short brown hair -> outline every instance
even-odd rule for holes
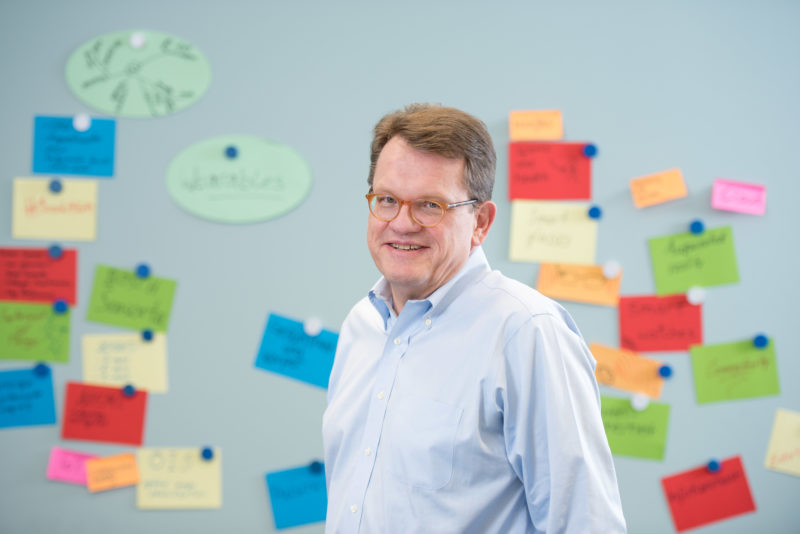
[[[381,118],[375,127],[371,149],[368,185],[372,188],[376,166],[380,153],[388,141],[395,136],[400,136],[411,146],[420,151],[432,153],[449,158],[465,160],[464,184],[471,197],[483,202],[491,199],[494,182],[496,162],[496,155],[491,138],[484,123],[475,117],[458,109],[429,104],[411,104],[400,110],[388,114]]]

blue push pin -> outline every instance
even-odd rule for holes
[[[671,377],[673,372],[671,367],[670,366],[665,364],[665,365],[660,366],[658,370],[660,376],[666,379]]]
[[[39,363],[37,364],[36,364],[33,370],[35,375],[42,377],[49,375],[50,371],[50,367],[43,363]]]
[[[63,252],[62,248],[58,245],[53,245],[49,247],[48,251],[48,255],[49,255],[51,259],[59,259],[63,256]]]
[[[588,211],[588,216],[593,219],[600,219],[602,215],[602,210],[599,206],[595,205],[592,205]]]
[[[592,144],[586,144],[583,148],[583,154],[587,157],[591,158],[596,156],[598,151],[596,145]]]
[[[312,473],[317,474],[322,472],[323,468],[323,464],[317,460],[313,460],[309,466],[309,469]]]
[[[66,312],[68,309],[68,305],[66,301],[62,299],[59,299],[54,302],[53,307],[54,312],[58,314],[62,314]]]
[[[147,342],[149,342],[153,340],[154,335],[153,331],[149,329],[146,329],[142,331],[141,335],[143,340]]]
[[[122,389],[123,394],[128,397],[131,397],[135,395],[136,391],[133,385],[129,384],[126,384]]]
[[[228,146],[225,150],[225,156],[229,159],[235,159],[238,155],[238,151],[236,147],[234,146]]]
[[[698,219],[696,219],[691,222],[690,226],[690,230],[692,234],[698,235],[703,233],[704,231],[704,225],[702,221]]]
[[[136,275],[140,278],[145,279],[149,277],[150,273],[150,269],[148,265],[143,263],[144,264],[139,264],[136,268]]]
[[[62,182],[57,179],[54,179],[50,181],[49,186],[49,190],[53,193],[57,194],[61,192],[63,188]]]
[[[767,347],[769,343],[769,340],[767,336],[763,334],[757,334],[753,340],[753,344],[756,348],[763,349]]]
[[[719,472],[721,468],[721,466],[720,462],[716,459],[713,459],[708,462],[706,467],[708,471],[708,472],[713,473]]]
[[[209,461],[213,459],[214,453],[212,448],[210,447],[203,447],[202,451],[201,452],[201,456],[205,461]]]

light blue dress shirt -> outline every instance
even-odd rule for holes
[[[328,405],[323,418],[326,478],[328,486],[326,534],[412,534],[625,533],[625,526],[612,459],[602,424],[598,388],[594,375],[595,362],[569,314],[559,305],[529,287],[491,270],[479,246],[458,274],[424,300],[407,302],[398,316],[392,311],[390,291],[384,278],[352,310],[342,326],[328,390]]]

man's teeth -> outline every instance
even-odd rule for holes
[[[417,250],[421,248],[420,246],[414,245],[404,245],[392,243],[391,246],[395,248],[395,249],[406,250]]]

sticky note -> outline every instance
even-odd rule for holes
[[[81,384],[76,382],[67,382],[66,389],[61,437],[67,439],[95,441],[140,446],[143,440],[147,395],[146,391],[136,390],[132,396],[125,395],[121,388],[113,388]]]
[[[52,304],[0,301],[0,359],[44,361],[65,363],[69,361],[70,329],[70,309],[61,314],[55,312]]]
[[[800,412],[783,409],[778,409],[776,412],[765,460],[765,467],[772,470],[800,477]]]
[[[525,200],[518,200],[511,203],[511,218],[509,259],[513,261],[560,263],[588,265],[594,264],[597,239],[597,221],[588,216],[588,205],[580,204]]]
[[[205,509],[220,508],[222,504],[222,454],[219,448],[213,448],[213,457],[209,460],[203,459],[199,448],[142,448],[137,451],[137,460],[140,478],[136,494],[137,507],[141,509]]]
[[[0,248],[0,300],[35,302],[51,304],[57,300],[64,300],[74,307],[76,303],[76,279],[77,251],[73,249],[62,249],[62,256],[53,259],[46,248]]]
[[[13,239],[41,239],[57,241],[94,241],[96,237],[98,191],[96,182],[91,180],[61,179],[62,189],[58,194],[49,190],[50,179],[30,178],[15,178],[13,182],[12,235]]]
[[[86,467],[87,488],[93,493],[123,487],[136,485],[140,481],[135,454],[125,453],[106,457],[91,459],[86,462]]]
[[[95,455],[70,450],[55,446],[51,450],[46,473],[46,477],[50,480],[63,482],[80,485],[86,485],[86,464],[87,460],[98,457]]]
[[[658,373],[662,363],[641,356],[634,352],[621,349],[617,349],[600,344],[592,343],[589,348],[597,363],[595,373],[598,383],[619,389],[635,393],[641,393],[652,398],[659,398],[663,387],[664,380]]]
[[[33,155],[33,172],[55,175],[83,175],[101,177],[114,176],[115,127],[116,123],[113,119],[92,118],[89,128],[84,131],[75,130],[72,117],[36,116],[34,122]]]
[[[764,215],[766,208],[766,188],[761,185],[721,179],[715,179],[712,189],[712,195],[711,206],[715,209],[735,212],[756,215]]]
[[[56,420],[52,376],[51,372],[39,374],[30,368],[0,371],[0,428],[55,424]]]
[[[327,498],[324,470],[312,471],[309,466],[305,466],[269,473],[265,476],[276,529],[282,529],[326,520]]]
[[[149,393],[166,393],[168,389],[166,335],[155,333],[151,341],[145,341],[140,333],[123,334],[90,334],[82,336],[83,374],[83,381],[87,383],[110,386],[123,386],[127,384],[135,384],[137,388],[145,390]]]
[[[731,226],[709,229],[700,234],[683,233],[649,239],[649,244],[657,294],[664,295],[684,292],[694,286],[704,287],[736,283],[739,281],[739,276]]]
[[[730,343],[692,347],[690,351],[697,399],[700,404],[711,402],[776,395],[780,393],[774,343],[771,339],[766,348],[758,348],[753,345],[752,339]]]
[[[139,330],[148,329],[159,332],[166,332],[168,325],[174,295],[177,285],[176,281],[152,276],[141,278],[133,271],[98,264],[96,269],[87,318],[89,320]]]
[[[660,297],[656,296],[621,296],[618,307],[620,346],[633,351],[686,351],[692,345],[703,343],[702,320],[702,305],[692,305],[683,294]]]
[[[512,141],[527,141],[558,140],[563,138],[563,122],[561,110],[520,110],[518,111],[511,111],[509,115],[509,139]]]
[[[741,457],[737,456],[722,461],[720,470],[712,473],[704,466],[662,478],[662,487],[677,531],[682,532],[689,529],[708,524],[756,510]]]
[[[586,200],[591,199],[591,158],[583,154],[586,143],[510,142],[509,147],[509,181],[508,185],[509,199]]]
[[[541,293],[554,299],[609,306],[617,306],[619,298],[619,291],[622,273],[612,278],[606,278],[603,273],[603,267],[592,265],[577,265],[546,263],[542,263],[539,268],[538,280],[536,289]]]
[[[601,396],[601,416],[612,454],[658,460],[663,460],[665,449],[670,408],[668,404],[650,402],[644,410],[638,411],[632,408],[630,399],[615,398],[606,396]]]
[[[630,181],[630,188],[634,204],[636,208],[642,208],[662,203],[687,196],[687,189],[680,170],[676,168],[639,177]]]

